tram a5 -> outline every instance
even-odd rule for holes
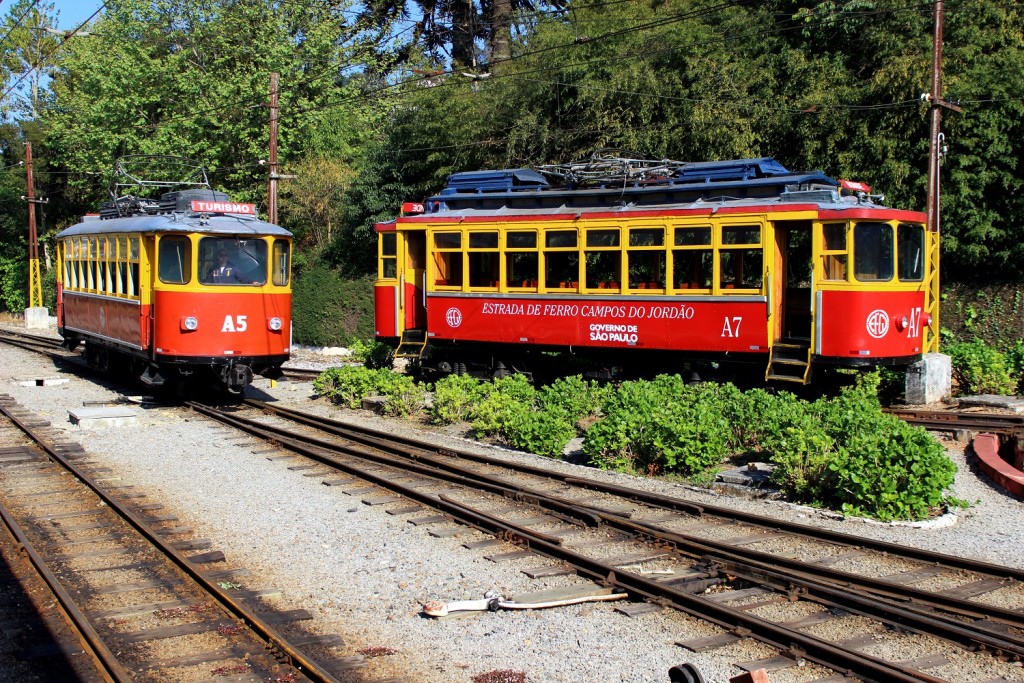
[[[92,216],[58,234],[58,328],[69,350],[84,342],[86,360],[102,370],[115,365],[128,369],[152,386],[215,386],[237,393],[257,376],[280,378],[282,364],[288,359],[291,343],[290,232],[257,218],[254,205],[230,202],[226,194],[206,189],[188,189],[163,193],[159,200],[145,201],[133,197],[106,205],[99,216]]]
[[[679,372],[689,367],[740,368],[753,377],[807,384],[815,368],[909,365],[938,347],[938,234],[927,229],[924,213],[888,208],[865,184],[836,180],[819,171],[793,173],[771,158],[697,163],[604,159],[563,166],[457,173],[449,177],[445,189],[421,203],[406,204],[400,217],[378,225],[378,271],[375,287],[375,336],[397,348],[396,355],[418,359],[424,369],[438,373],[467,372],[497,376],[586,361],[590,375],[607,376],[632,367],[644,372]]]

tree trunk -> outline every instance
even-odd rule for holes
[[[471,68],[476,66],[474,41],[476,12],[473,0],[453,0],[451,5],[452,31],[451,39],[453,68]]]
[[[491,45],[491,70],[494,71],[494,65],[511,58],[511,27],[512,5],[511,0],[492,0],[491,20],[492,24]]]

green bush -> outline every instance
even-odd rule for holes
[[[1011,378],[1015,378],[1017,382],[1016,393],[1019,395],[1024,393],[1024,341],[1018,339],[1012,344],[1008,348],[1005,353],[1010,368]]]
[[[577,375],[558,379],[539,391],[537,397],[537,403],[540,409],[546,411],[560,410],[568,422],[572,424],[595,413],[600,407],[610,390],[609,386],[599,384],[593,380],[587,381],[583,380],[581,376]]]
[[[314,381],[314,388],[318,394],[326,397],[334,403],[350,408],[361,408],[363,399],[369,396],[382,396],[386,399],[383,405],[383,412],[388,415],[404,417],[416,412],[422,408],[425,390],[412,378],[387,369],[372,369],[361,366],[341,366],[324,371]]]
[[[577,430],[569,415],[559,408],[540,411],[527,408],[524,404],[517,403],[511,409],[510,416],[505,428],[508,442],[514,447],[526,451],[561,460],[566,443],[576,436]]]
[[[988,345],[979,339],[969,342],[964,342],[945,345],[944,350],[951,358],[952,376],[959,388],[960,394],[990,394],[1011,395],[1016,393],[1020,375],[1014,374],[1012,366],[1015,361],[1008,359],[1007,355]]]
[[[430,421],[435,424],[444,425],[464,421],[470,419],[471,409],[479,401],[490,391],[490,385],[485,385],[471,375],[461,375],[451,374],[437,381],[434,386],[432,403],[427,412]]]
[[[353,361],[362,363],[367,367],[373,369],[392,369],[394,362],[394,348],[384,343],[373,340],[365,341],[358,339],[353,339],[348,346]]]
[[[355,341],[374,337],[372,278],[345,279],[336,272],[321,266],[314,266],[295,276],[293,283],[293,300],[292,311],[294,340],[298,343],[319,346],[346,346]]]
[[[625,382],[605,400],[603,407],[605,417],[586,430],[583,448],[593,464],[598,467],[637,472],[694,474],[719,464],[728,454],[732,431],[718,403],[716,385],[704,384],[693,387],[686,386],[678,375],[665,376],[649,381]]]
[[[494,437],[507,438],[509,428],[523,411],[533,410],[536,390],[523,375],[513,375],[508,377],[497,379],[486,386],[488,390],[470,411],[468,417],[472,422],[471,432],[474,437]]]

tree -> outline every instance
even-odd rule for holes
[[[55,61],[59,43],[55,28],[58,15],[52,2],[39,2],[35,0],[20,0],[10,7],[0,26],[4,39],[1,45],[5,91],[11,91],[4,97],[3,114],[18,114],[35,118],[39,105],[39,87],[41,81]],[[27,83],[27,94],[22,93]]]

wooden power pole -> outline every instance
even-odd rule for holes
[[[926,308],[931,318],[931,323],[927,329],[923,352],[938,352],[939,348],[940,310],[940,245],[939,240],[941,221],[940,163],[945,151],[944,138],[941,129],[941,109],[946,108],[960,113],[961,107],[942,99],[942,62],[944,9],[943,0],[934,0],[933,6],[934,20],[932,72],[932,90],[927,96],[930,112],[930,141],[928,163],[927,208],[928,252],[930,279],[926,287]]]
[[[269,222],[276,225],[278,221],[277,201],[278,197],[278,166],[277,162],[278,124],[278,74],[273,72],[270,76],[270,129],[268,205],[269,209]]]
[[[26,170],[28,213],[29,245],[29,308],[42,307],[43,303],[39,262],[35,208],[36,202],[34,195],[34,185],[32,155],[31,143],[26,141],[25,146],[26,156],[25,160]]]

